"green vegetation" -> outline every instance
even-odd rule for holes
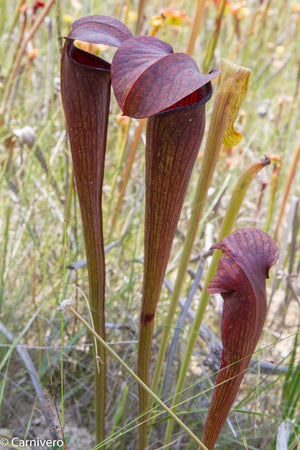
[[[177,407],[170,448],[195,449],[194,435],[201,439],[216,373],[220,366],[220,303],[218,297],[200,292],[212,274],[210,246],[222,235],[224,217],[232,229],[255,227],[264,230],[278,242],[280,262],[270,272],[267,288],[268,312],[263,332],[254,356],[255,362],[245,378],[216,446],[221,449],[272,449],[284,427],[289,430],[288,450],[300,446],[299,395],[300,388],[299,355],[299,299],[300,241],[299,237],[300,77],[300,5],[296,1],[230,2],[222,1],[174,2],[111,2],[60,0],[46,2],[1,0],[0,28],[0,243],[0,437],[64,439],[64,447],[72,449],[95,448],[94,362],[93,347],[94,338],[78,318],[67,311],[62,315],[57,308],[64,299],[73,299],[72,307],[90,323],[88,274],[86,266],[77,262],[85,257],[83,230],[60,92],[60,62],[63,38],[69,34],[71,21],[89,14],[109,15],[124,22],[134,35],[136,29],[170,43],[176,52],[189,52],[202,72],[221,68],[221,58],[251,70],[247,94],[237,114],[234,128],[244,138],[222,146],[202,210],[193,238],[192,253],[188,250],[188,270],[182,266],[183,239],[191,233],[188,226],[199,197],[198,186],[202,159],[207,164],[204,153],[217,85],[206,107],[206,132],[189,184],[172,249],[165,281],[156,311],[150,368],[151,380],[156,373],[155,393],[169,408],[176,391]],[[109,119],[102,202],[106,286],[105,301],[106,341],[125,363],[136,372],[142,295],[144,246],[145,120],[123,117],[112,92]],[[106,404],[105,427],[107,449],[132,449],[138,447],[138,430],[141,422],[136,379],[107,351],[106,358]],[[149,424],[149,448],[158,450],[163,444],[168,416],[161,404],[153,403]],[[183,298],[191,299],[173,360],[166,365],[170,346],[180,313],[177,302],[183,307]],[[237,191],[243,173],[266,154],[272,163],[252,174],[240,197]],[[85,48],[111,62],[111,49],[97,47]],[[162,337],[165,342],[159,367],[155,367]],[[201,273],[199,289],[193,289],[193,278]],[[234,208],[235,221],[228,216],[228,207]],[[179,283],[176,275],[180,267],[183,275]],[[180,419],[190,431],[189,435],[180,424]],[[195,337],[202,319],[200,336]],[[171,321],[169,332],[163,327]]]

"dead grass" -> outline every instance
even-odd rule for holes
[[[0,231],[2,250],[0,254],[1,321],[17,340],[40,307],[36,317],[22,337],[21,343],[27,348],[40,377],[41,383],[57,406],[53,413],[65,419],[65,435],[71,438],[68,448],[92,448],[94,441],[93,380],[92,341],[76,320],[66,315],[61,334],[61,317],[56,308],[63,299],[72,296],[76,299],[76,309],[88,318],[87,307],[77,286],[87,294],[88,288],[86,270],[70,271],[65,266],[85,256],[77,199],[67,205],[66,201],[72,173],[70,156],[59,92],[59,74],[60,52],[58,30],[65,36],[69,31],[63,15],[69,14],[76,18],[89,13],[110,14],[123,19],[127,8],[128,25],[133,30],[133,17],[137,6],[131,2],[97,5],[70,1],[58,2],[49,15],[52,27],[43,22],[27,49],[0,122]],[[244,135],[242,143],[235,148],[222,152],[207,206],[213,201],[227,174],[231,173],[231,180],[215,211],[206,221],[213,226],[212,237],[216,237],[234,183],[241,171],[255,159],[269,153],[277,153],[283,158],[269,234],[274,235],[283,193],[292,158],[300,139],[299,120],[299,77],[300,11],[296,1],[248,3],[249,15],[237,23],[230,12],[226,14],[212,67],[218,67],[220,55],[253,70],[249,92],[236,126]],[[144,184],[144,144],[140,142],[113,240],[122,238],[122,242],[107,254],[107,305],[106,320],[111,325],[107,330],[107,342],[117,343],[114,348],[130,367],[135,368],[143,264],[143,198],[140,194]],[[280,276],[270,308],[264,334],[259,348],[267,347],[256,357],[288,366],[295,336],[299,331],[299,281],[295,274],[299,272],[299,227],[297,222],[295,237],[296,258],[291,268],[291,235],[285,240],[285,231],[292,228],[290,210],[292,197],[300,198],[299,168],[294,179],[280,232],[279,247],[284,252]],[[238,408],[248,412],[238,414],[238,423],[250,449],[272,449],[279,423],[283,420],[281,395],[284,376],[257,373],[246,378],[238,400]],[[49,436],[28,374],[14,350],[1,368],[0,391],[1,406],[0,434],[27,436]],[[107,434],[111,431],[122,394],[122,386],[126,383],[129,389],[126,406],[116,430],[120,429],[121,436],[109,444],[107,448],[122,449],[136,448],[137,428],[127,433],[121,427],[138,417],[137,387],[112,359],[108,361],[108,379]],[[193,397],[182,408],[183,418],[199,435],[202,429],[208,403],[208,394],[201,394],[208,386],[201,364],[207,357],[207,348],[200,339],[188,379],[186,398]],[[14,3],[1,0],[0,39],[1,76],[0,87],[3,94],[14,63],[25,18],[22,12],[12,27],[16,7]],[[253,225],[264,229],[270,193],[270,184],[273,167],[268,167],[254,182],[237,219],[236,228]],[[107,152],[104,194],[104,219],[109,231],[109,220],[117,200],[115,195],[111,200],[111,182],[116,170],[118,125],[115,118],[119,111],[114,101],[110,119],[110,135]],[[200,68],[213,25],[215,10],[213,2],[207,2],[203,26],[196,45],[195,58]],[[171,43],[177,51],[185,51],[189,33],[187,24],[177,28],[166,24],[156,36]],[[200,155],[190,185],[179,226],[180,232],[185,233],[201,159]],[[224,430],[219,448],[236,449],[244,447],[233,415],[230,420],[237,433],[235,438],[228,427]],[[156,320],[157,330],[154,342],[154,361],[170,296],[164,288]],[[218,337],[219,318],[215,299],[212,298],[204,320]],[[209,230],[205,223],[195,245],[194,257],[209,249]],[[173,279],[182,243],[178,236],[175,241],[169,266],[168,278]],[[159,2],[147,3],[145,30],[150,30],[149,19],[160,12]],[[0,336],[0,365],[11,346],[4,337]],[[176,5],[192,17],[194,4],[179,0]],[[32,145],[16,131],[25,127],[34,132]],[[158,448],[161,437],[160,426],[153,427],[153,448]],[[127,151],[137,123],[133,120],[129,130]],[[46,171],[36,153],[39,147],[47,165]],[[183,437],[176,448],[192,448]],[[290,449],[295,448],[295,427],[292,428]],[[188,276],[182,295],[186,295],[192,282]],[[174,365],[174,376],[182,360],[179,353]],[[184,353],[186,330],[180,342],[180,352]],[[272,270],[269,287],[271,293],[276,270]],[[264,181],[268,185],[263,191],[261,205],[257,207]],[[298,299],[287,283],[292,278]],[[37,49],[39,55],[30,57],[32,49]],[[207,109],[207,123],[210,116],[210,103]],[[61,407],[62,379],[64,399]],[[30,27],[30,9],[26,28]],[[196,262],[189,266],[196,271]],[[64,348],[61,359],[62,335]],[[196,294],[193,307],[198,303]],[[138,426],[135,421],[129,428]]]

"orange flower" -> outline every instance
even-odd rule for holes
[[[158,29],[159,28],[163,27],[164,24],[162,15],[157,15],[153,17],[150,21],[150,23],[153,27]]]
[[[247,2],[245,1],[240,1],[238,2],[228,2],[228,5],[231,12],[233,16],[235,16],[237,20],[241,20],[249,16],[250,12],[249,8],[248,8],[245,6]]]
[[[162,16],[168,24],[178,26],[184,25],[182,24],[185,23],[188,25],[192,24],[191,23],[189,18],[186,14],[184,10],[180,10],[172,8],[167,8],[169,9],[163,9],[162,12]]]
[[[30,60],[32,60],[40,55],[40,53],[38,49],[36,48],[32,48],[32,49],[27,51],[27,55]]]
[[[152,24],[152,29],[150,33],[150,36],[155,36],[158,30],[163,27],[164,23],[164,21],[162,15],[155,15],[150,21],[151,26]]]

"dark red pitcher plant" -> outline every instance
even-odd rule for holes
[[[75,40],[79,40],[117,47],[125,40],[133,36],[126,26],[114,18],[103,16],[88,16],[74,22],[70,33],[64,45],[61,63],[61,92],[72,155],[75,178],[81,213],[89,280],[89,302],[95,331],[105,339],[105,321],[104,312],[105,290],[105,269],[102,222],[102,191],[111,87],[110,64],[102,59],[77,47]],[[105,352],[103,347],[97,343],[95,363],[96,433],[98,443],[104,440],[104,434],[106,370],[105,365]]]
[[[144,253],[144,272],[138,360],[138,375],[149,386],[149,371],[154,319],[175,233],[191,173],[195,163],[203,136],[205,124],[205,103],[210,99],[212,92],[210,80],[218,75],[218,70],[206,75],[200,73],[193,59],[188,55],[181,53],[174,53],[170,45],[156,38],[147,36],[139,36],[125,41],[115,54],[112,63],[112,84],[116,98],[124,114],[137,118],[148,118],[146,133],[146,199]],[[143,413],[140,440],[140,448],[145,448],[147,436],[147,425],[145,413],[149,407],[149,394],[140,388],[140,412]]]
[[[217,375],[214,389],[206,421],[202,441],[208,449],[213,449],[233,403],[263,329],[267,311],[266,282],[270,268],[278,261],[278,249],[272,238],[264,232],[255,228],[245,228],[236,231],[211,247],[215,249],[219,249],[223,252],[219,260],[217,271],[206,289],[211,293],[220,293],[224,300],[221,328],[221,333],[223,348],[220,370]]]

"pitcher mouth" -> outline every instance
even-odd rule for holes
[[[205,103],[211,98],[212,94],[212,86],[210,80],[209,82],[205,84],[205,85],[194,91],[171,106],[163,110],[159,113],[158,114],[164,113],[170,111],[177,110],[182,108],[186,108],[195,107],[201,104]]]
[[[68,41],[67,53],[70,60],[75,64],[83,68],[103,70],[110,72],[111,64],[100,57],[77,47],[75,43],[76,41],[72,39],[67,39]]]

